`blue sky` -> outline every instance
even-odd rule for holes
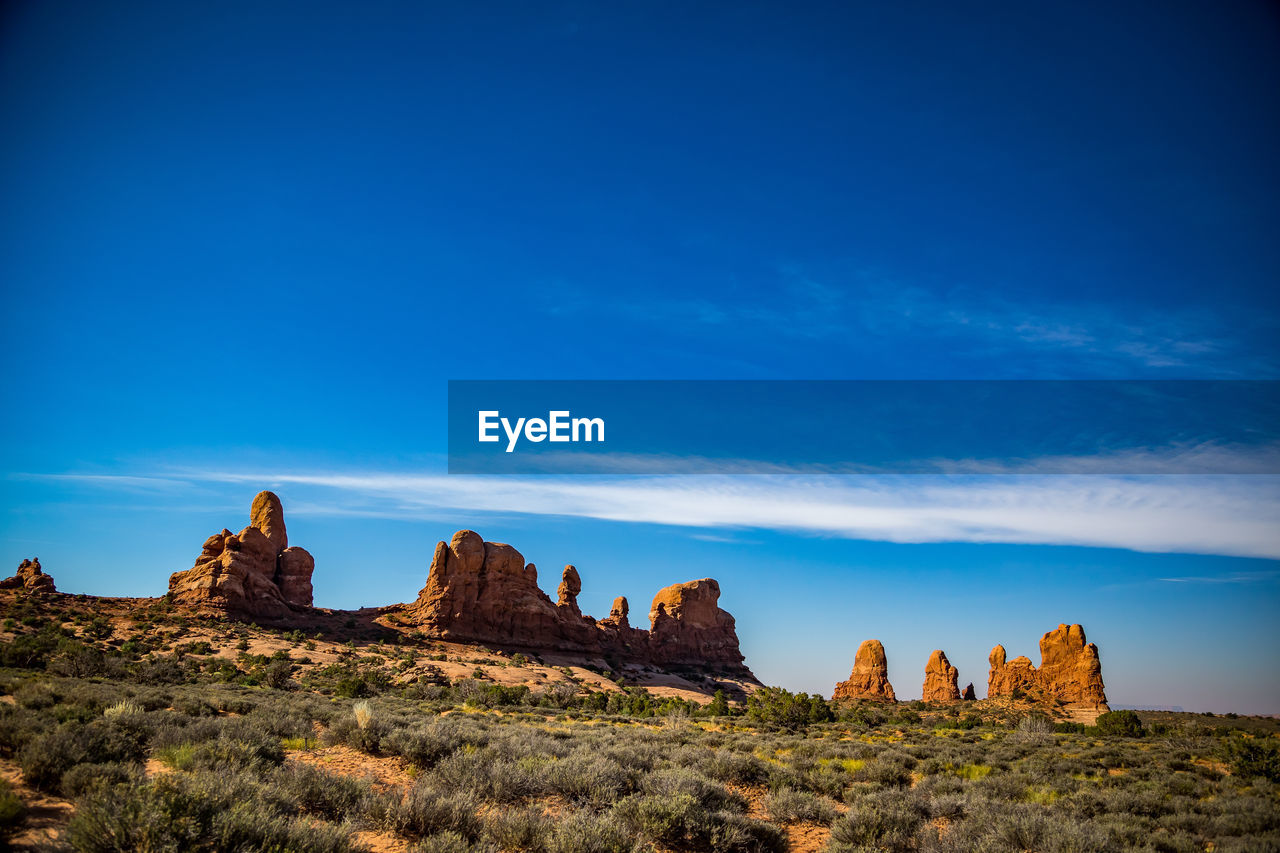
[[[569,561],[582,567],[588,613],[625,591],[638,611],[660,585],[694,577],[719,577],[751,663],[767,682],[828,693],[866,636],[884,640],[900,696],[917,693],[927,652],[939,646],[980,689],[993,642],[1035,657],[1035,640],[1060,621],[1079,621],[1099,644],[1113,701],[1280,713],[1274,618],[1280,596],[1274,533],[1280,486],[1269,477],[842,481],[583,478],[565,485],[444,478],[447,379],[989,379],[1280,378],[1280,165],[1278,13],[1270,3],[1040,6],[1013,3],[963,11],[946,4],[496,4],[7,4],[0,20],[0,316],[5,336],[0,453],[0,566],[37,553],[65,590],[159,594],[214,529],[243,526],[253,492],[274,486],[286,501],[292,537],[316,554],[318,602],[341,607],[409,599],[422,584],[433,544],[462,525],[516,545],[545,571]]]

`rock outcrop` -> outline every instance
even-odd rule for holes
[[[666,587],[657,593],[651,605],[649,643],[652,658],[657,664],[695,667],[710,663],[736,667],[742,665],[743,657],[739,650],[735,619],[718,606],[720,588],[717,580],[705,578]]]
[[[988,659],[991,665],[988,689],[988,698],[1025,698],[1039,702],[1102,712],[1108,711],[1097,646],[1087,642],[1082,626],[1061,624],[1040,639],[1041,666],[1037,669],[1024,655],[1007,662],[1004,646],[996,645]]]
[[[976,701],[976,696],[973,683],[969,683],[964,690],[961,697],[963,701]]]
[[[616,598],[608,619],[598,620],[582,614],[576,599],[583,587],[576,567],[566,565],[558,591],[558,602],[553,602],[537,584],[537,569],[509,544],[486,542],[474,531],[458,531],[449,543],[438,543],[426,583],[415,601],[404,607],[404,613],[429,637],[546,651],[596,655],[620,663],[636,663],[713,669],[754,679],[743,663],[733,617],[718,607],[720,588],[715,580],[705,579],[669,586],[656,595],[650,614],[651,631],[633,628],[628,621],[629,607],[625,598]]]
[[[838,683],[835,687],[832,698],[836,700],[863,699],[892,702],[897,700],[887,674],[887,659],[883,646],[879,640],[872,639],[863,642],[856,652],[854,665],[850,678],[846,681]]]
[[[282,619],[297,611],[309,609],[313,602],[312,579],[315,561],[305,549],[288,545],[283,509],[278,497],[270,491],[262,491],[252,501],[249,526],[235,534],[226,528],[206,540],[193,568],[175,573],[170,578],[169,591],[175,605],[199,612],[210,612],[259,619]]]
[[[576,599],[582,588],[580,577],[574,565],[566,565],[563,571],[562,580],[558,588],[558,607],[564,608],[575,616],[581,618],[582,614]]]
[[[1020,697],[1035,689],[1037,683],[1035,669],[1030,659],[1022,655],[1008,662],[1006,650],[1002,645],[996,645],[989,655],[990,668],[988,684],[988,698],[1013,697]]]
[[[21,589],[28,592],[51,593],[57,592],[53,579],[50,575],[44,573],[37,557],[33,559],[25,559],[21,562],[15,575],[0,581],[0,589]]]
[[[1108,711],[1098,650],[1095,644],[1087,643],[1083,629],[1079,624],[1060,624],[1057,628],[1045,634],[1040,640],[1041,664],[1038,670],[1040,684],[1047,697],[1072,706],[1085,706]]]
[[[925,679],[923,685],[923,701],[948,702],[960,701],[961,696],[958,687],[958,669],[950,664],[943,650],[933,650],[925,667]]]

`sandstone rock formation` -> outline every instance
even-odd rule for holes
[[[989,655],[990,668],[988,686],[988,698],[1013,697],[1016,690],[1021,696],[1036,687],[1036,679],[1035,669],[1030,659],[1022,655],[1008,662],[1005,648],[1001,645],[996,645]]]
[[[998,644],[991,652],[988,698],[1023,696],[1029,699],[1077,708],[1104,711],[1108,710],[1101,673],[1100,659],[1096,645],[1087,642],[1081,625],[1060,624],[1057,628],[1045,634],[1040,641],[1041,664],[1038,670],[1028,658],[1020,656],[1006,663],[1005,649]]]
[[[438,543],[425,586],[404,611],[427,636],[540,650],[598,655],[617,662],[709,668],[753,678],[743,663],[733,617],[718,607],[720,588],[712,578],[674,585],[658,592],[651,609],[651,631],[632,628],[628,620],[629,607],[625,598],[616,599],[608,619],[598,620],[582,614],[576,601],[583,585],[575,567],[566,565],[555,603],[538,586],[536,568],[510,545],[484,541],[475,531],[458,531],[449,543]]]
[[[1045,634],[1040,640],[1041,664],[1038,671],[1040,683],[1047,696],[1069,705],[1091,707],[1106,711],[1106,699],[1097,645],[1086,642],[1083,626],[1060,624],[1057,628]]]
[[[963,701],[976,701],[976,696],[973,683],[969,683],[963,692],[961,697]]]
[[[250,512],[250,525],[235,535],[226,528],[206,540],[193,568],[175,573],[170,578],[169,591],[175,604],[190,609],[252,618],[281,619],[296,611],[311,608],[313,599],[312,584],[313,558],[304,548],[288,546],[283,510],[279,498],[268,490],[254,497]]]
[[[958,687],[958,669],[950,664],[943,650],[933,650],[925,667],[925,678],[923,686],[923,701],[949,702],[959,701],[961,697]]]
[[[44,573],[37,557],[33,559],[25,559],[21,562],[15,575],[0,581],[0,589],[20,589],[30,592],[53,593],[57,592],[53,579],[50,575]]]
[[[892,702],[896,701],[894,692],[887,675],[887,660],[883,646],[879,640],[873,639],[862,642],[856,653],[854,666],[850,678],[846,681],[838,683],[835,687],[832,698],[836,700],[855,699],[867,699]]]
[[[582,588],[580,577],[574,565],[566,565],[562,575],[562,580],[558,588],[558,606],[566,609],[575,616],[581,617],[582,615],[576,599]]]
[[[649,641],[651,655],[657,664],[699,667],[707,662],[739,666],[744,659],[739,650],[735,620],[728,612],[719,608],[720,586],[714,579],[703,579],[671,585],[658,592],[651,605],[650,614],[651,627]]]

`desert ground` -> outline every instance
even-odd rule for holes
[[[1164,712],[1112,712],[1090,725],[1058,719],[1030,702],[838,702],[698,673],[676,673],[430,640],[384,611],[334,612],[289,630],[184,614],[160,599],[105,599],[3,592],[0,606],[0,833],[15,850],[462,851],[1252,851],[1280,849],[1280,720]]]

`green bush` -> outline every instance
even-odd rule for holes
[[[1244,778],[1261,777],[1272,782],[1280,782],[1280,743],[1273,738],[1245,737],[1236,736],[1226,741],[1223,748],[1227,762],[1233,775]]]
[[[793,694],[783,688],[769,687],[755,691],[747,700],[747,715],[758,722],[788,730],[802,729],[813,723],[826,722],[835,719],[830,707],[821,696],[804,693]]]
[[[1099,735],[1134,738],[1143,737],[1145,733],[1140,719],[1136,712],[1129,710],[1120,710],[1101,714],[1097,719],[1094,727]]]

